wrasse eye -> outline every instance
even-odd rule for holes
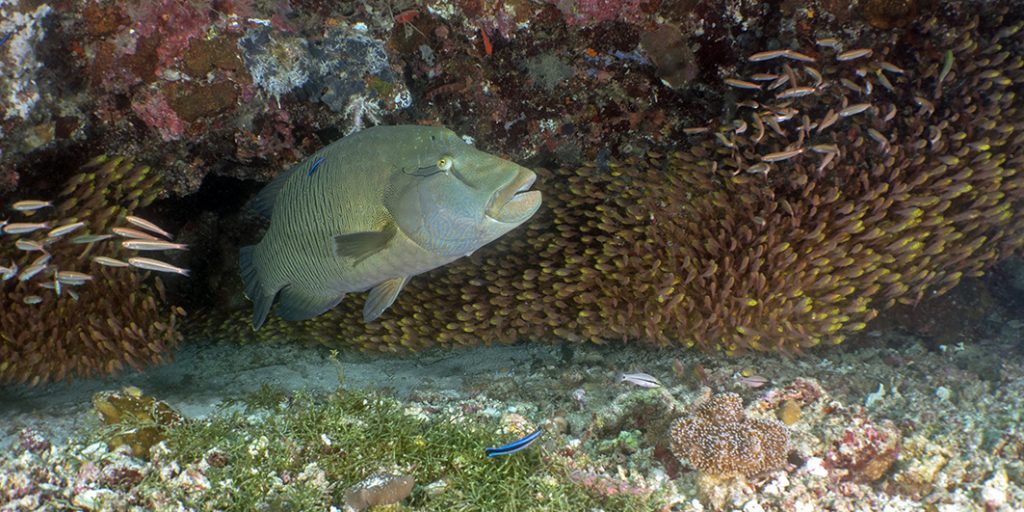
[[[446,156],[438,159],[436,166],[440,170],[446,172],[450,170],[453,166],[453,158]]]

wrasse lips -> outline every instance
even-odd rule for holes
[[[520,168],[516,176],[511,183],[503,188],[493,197],[492,204],[486,211],[487,216],[497,221],[507,223],[518,223],[532,216],[541,205],[541,192],[534,190],[529,190],[536,179],[536,174],[531,170],[524,168]]]

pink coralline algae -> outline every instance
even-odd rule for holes
[[[165,142],[179,139],[186,130],[187,125],[170,106],[165,96],[158,91],[147,91],[136,95],[133,99],[132,109],[139,118],[148,126],[156,130]]]
[[[128,16],[132,19],[134,31],[143,38],[158,37],[160,42],[156,49],[159,68],[171,67],[178,58],[188,47],[192,38],[201,38],[212,22],[211,15],[213,11],[210,7],[199,2],[185,2],[178,0],[165,0],[152,2],[140,2],[133,8],[126,9]]]
[[[901,433],[891,420],[875,422],[860,413],[851,419],[850,426],[839,440],[835,441],[825,457],[825,463],[837,479],[861,482],[871,482],[880,479],[898,458],[901,444]]]

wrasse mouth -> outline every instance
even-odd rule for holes
[[[536,180],[536,174],[528,169],[520,167],[515,178],[495,195],[492,205],[487,211],[487,215],[497,221],[507,223],[522,223],[535,213],[541,204],[541,192],[533,190],[529,190]]]

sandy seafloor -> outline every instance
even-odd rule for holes
[[[534,421],[562,417],[561,443],[570,443],[602,417],[604,432],[629,431],[638,419],[630,403],[654,403],[665,415],[678,415],[710,390],[739,392],[752,416],[776,415],[780,402],[820,384],[823,397],[802,397],[801,415],[792,426],[790,462],[785,469],[747,481],[712,481],[683,464],[668,469],[654,458],[655,448],[645,441],[637,452],[607,458],[609,470],[624,466],[645,485],[669,488],[668,510],[942,510],[1024,511],[1024,428],[1021,421],[1024,405],[1024,322],[991,317],[996,335],[959,344],[929,348],[920,340],[899,333],[868,331],[856,346],[819,350],[803,356],[754,355],[729,358],[690,351],[621,346],[528,344],[430,352],[398,357],[340,353],[344,387],[379,389],[402,400],[435,405],[464,401],[486,401],[495,416],[513,411]],[[17,459],[29,456],[19,443],[19,432],[29,428],[58,446],[76,439],[76,429],[95,429],[100,422],[89,401],[93,393],[133,385],[167,402],[188,417],[200,418],[223,409],[221,401],[256,390],[265,384],[286,389],[335,390],[339,381],[338,366],[325,348],[292,343],[243,346],[193,342],[177,352],[174,363],[115,379],[93,380],[30,389],[5,387],[0,399],[0,473],[16,471]],[[873,483],[857,473],[884,456],[872,452],[872,434],[899,430],[899,458]],[[649,390],[615,382],[619,371],[643,371],[658,377],[665,387]],[[740,381],[741,373],[766,377],[769,382],[756,390]],[[650,440],[666,433],[644,433]],[[20,510],[10,503],[4,510]]]

